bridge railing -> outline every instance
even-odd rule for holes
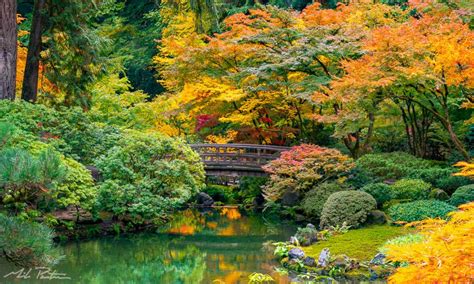
[[[200,154],[202,160],[207,170],[231,169],[240,170],[251,170],[262,171],[261,167],[271,161],[279,157],[280,153],[290,149],[289,147],[266,145],[242,144],[192,144],[191,147]]]

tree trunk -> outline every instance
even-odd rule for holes
[[[28,50],[24,75],[23,87],[22,92],[22,99],[31,102],[35,102],[37,98],[38,87],[39,73],[40,56],[41,48],[41,40],[43,28],[43,13],[45,4],[45,0],[36,0],[35,3],[28,47]]]
[[[17,5],[16,0],[0,0],[0,99],[8,99],[12,100],[15,98],[16,78],[17,46],[17,25],[16,21]]]

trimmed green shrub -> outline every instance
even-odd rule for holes
[[[416,201],[394,205],[388,209],[388,213],[393,221],[398,221],[409,222],[420,221],[429,218],[445,218],[449,212],[455,211],[457,208],[445,202],[440,201],[436,200],[420,200]]]
[[[374,198],[377,202],[378,207],[381,208],[385,202],[386,202],[392,199],[392,191],[389,185],[382,183],[376,183],[372,184],[369,184],[360,189],[360,190],[368,193],[374,197]]]
[[[0,255],[16,265],[26,267],[55,264],[59,258],[59,254],[53,245],[53,234],[52,230],[45,226],[37,223],[33,223],[22,221],[18,218],[10,217],[0,214]]]
[[[365,222],[370,211],[374,210],[376,207],[376,200],[368,193],[360,191],[342,191],[331,194],[322,209],[320,227],[324,228],[332,226],[341,226],[344,222],[353,228],[359,227],[361,225]]]
[[[100,186],[99,203],[102,209],[111,211],[116,215],[126,217],[137,223],[147,220],[157,220],[167,215],[167,211],[180,206],[204,186],[204,169],[198,154],[180,140],[152,133],[145,133],[130,131],[123,138],[100,159],[98,166],[105,181]]]
[[[470,184],[472,185],[468,185],[460,187],[454,192],[450,199],[450,204],[454,206],[458,206],[462,204],[474,201],[474,184]]]
[[[330,195],[336,192],[347,190],[347,188],[340,184],[336,183],[324,183],[320,185],[307,192],[303,200],[302,204],[302,208],[306,215],[313,217],[318,219],[321,218],[321,214],[324,205]]]
[[[418,200],[427,198],[430,192],[431,186],[430,184],[423,181],[424,180],[412,179],[403,179],[396,182],[390,186],[391,193],[391,197],[394,199],[415,200]]]

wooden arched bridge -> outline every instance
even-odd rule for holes
[[[279,157],[281,152],[289,150],[289,147],[266,145],[242,144],[191,144],[191,148],[195,150],[200,155],[206,171],[206,176],[211,177],[219,177],[238,178],[242,176],[264,176],[266,175],[262,168],[267,163]]]

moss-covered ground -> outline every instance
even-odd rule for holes
[[[305,254],[317,259],[322,249],[329,248],[331,255],[345,254],[352,258],[355,258],[361,260],[369,260],[373,258],[378,251],[378,248],[384,244],[386,240],[405,234],[409,233],[411,230],[401,227],[386,225],[376,225],[358,229],[350,230],[347,233],[334,236],[324,241],[320,241],[308,247],[304,248]]]

